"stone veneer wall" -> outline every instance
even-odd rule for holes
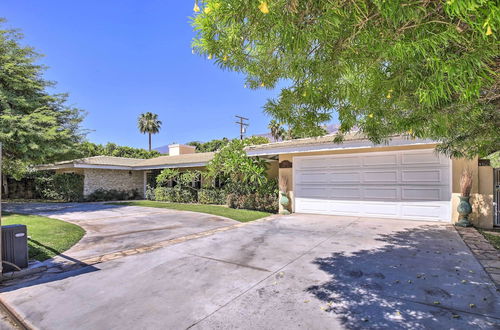
[[[88,195],[100,188],[107,190],[115,189],[116,190],[129,190],[136,189],[139,191],[140,195],[144,197],[144,172],[142,171],[114,170],[102,169],[85,169],[84,172],[85,176],[84,181],[84,196]]]

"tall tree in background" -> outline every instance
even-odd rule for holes
[[[271,120],[268,126],[268,127],[270,130],[271,135],[275,141],[283,140],[281,139],[285,138],[285,135],[286,133],[284,128],[283,128],[279,122],[273,119],[274,120]]]
[[[162,124],[162,122],[158,119],[158,115],[150,112],[146,112],[146,113],[141,114],[138,119],[138,127],[141,133],[145,134],[148,133],[149,137],[149,151],[151,151],[152,145],[152,143],[151,138],[152,134],[158,134]]]
[[[22,36],[19,32],[4,28],[4,20],[0,19],[0,141],[2,145],[3,160],[2,165],[3,175],[2,179],[4,189],[6,189],[6,174],[20,179],[30,164],[34,164],[58,160],[72,150],[73,146],[82,140],[84,135],[79,126],[83,118],[81,110],[66,105],[67,94],[51,94],[47,89],[55,84],[44,79],[43,75],[45,68],[35,62],[42,56],[29,47],[19,45]]]
[[[322,124],[330,120],[336,111],[341,125],[336,140],[341,141],[344,134],[354,129],[360,130],[376,143],[384,142],[393,134],[407,134],[414,137],[435,139],[441,142],[438,148],[452,156],[486,155],[500,149],[500,81],[500,56],[498,38],[500,27],[500,2],[480,0],[450,0],[446,1],[408,0],[206,0],[198,2],[200,8],[193,19],[193,24],[198,34],[193,44],[195,51],[214,60],[222,68],[245,73],[249,88],[274,88],[280,80],[285,86],[278,97],[267,102],[265,112],[293,130],[295,135],[317,135]]]

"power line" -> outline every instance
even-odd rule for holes
[[[235,122],[240,126],[240,139],[243,140],[244,135],[246,132],[246,128],[250,125],[244,121],[248,121],[250,119],[237,115],[234,117],[239,118],[239,121]]]

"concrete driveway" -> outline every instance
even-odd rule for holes
[[[42,329],[118,329],[129,328],[150,329],[234,329],[349,329],[372,328],[407,329],[498,329],[500,325],[500,298],[495,286],[454,230],[449,226],[432,223],[294,214],[266,221],[251,223],[205,237],[190,240],[146,253],[133,255],[3,289],[0,297],[30,324]]]
[[[62,262],[76,260],[84,261],[88,259],[121,251],[137,249],[153,245],[157,243],[188,235],[233,225],[240,222],[233,220],[213,215],[190,212],[156,208],[114,205],[99,203],[11,203],[2,205],[3,210],[9,212],[39,215],[62,220],[76,224],[85,229],[86,233],[82,240],[55,261]]]

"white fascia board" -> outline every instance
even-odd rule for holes
[[[437,143],[436,141],[425,139],[427,140],[418,139],[414,140],[406,139],[395,139],[386,144],[381,144],[377,145],[367,140],[348,141],[343,143],[322,143],[298,146],[294,146],[277,148],[273,148],[257,150],[250,150],[246,151],[248,156],[266,156],[284,154],[288,154],[310,152],[316,152],[338,150],[343,150],[367,148],[389,147],[396,146],[424,145]]]
[[[150,170],[155,169],[174,168],[181,168],[196,167],[200,167],[205,166],[209,163],[207,162],[202,162],[198,163],[193,163],[173,164],[163,165],[145,166],[135,167],[132,169],[137,170]]]
[[[46,165],[42,165],[34,166],[34,169],[39,170],[52,170],[69,168],[73,168],[76,166],[72,163],[68,163],[70,164],[64,164]]]
[[[134,170],[134,168],[129,166],[122,166],[108,165],[104,165],[84,164],[75,164],[74,167],[76,168],[80,168],[97,169],[101,169],[120,170]]]

